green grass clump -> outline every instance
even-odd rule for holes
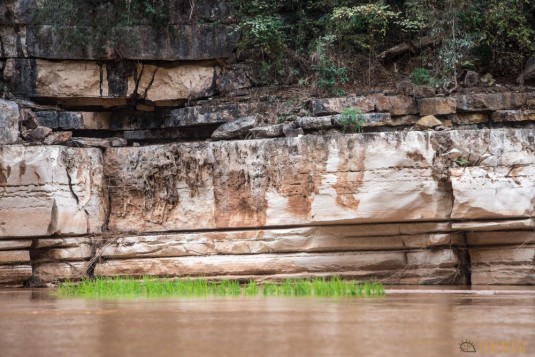
[[[229,296],[257,296],[261,293],[264,297],[275,296],[296,296],[338,297],[377,296],[384,295],[384,289],[382,284],[377,282],[368,282],[360,283],[355,281],[343,280],[339,278],[287,279],[280,282],[269,282],[258,285],[253,279],[242,285],[236,280],[209,281],[201,278],[193,278],[173,280],[167,279],[155,279],[146,277],[141,279],[127,278],[98,278],[90,280],[84,280],[78,283],[63,282],[58,286],[58,296],[75,296],[99,298],[130,297],[197,297],[218,296],[222,297]]]

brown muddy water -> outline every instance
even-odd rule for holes
[[[182,298],[123,300],[96,300],[76,298],[58,298],[52,289],[20,290],[0,290],[0,357],[25,356],[83,356],[354,356],[507,356],[518,355],[535,356],[535,289],[531,288],[525,293],[501,291],[497,294],[445,294],[440,292],[426,293],[416,287],[417,292],[396,290],[383,297],[365,298],[220,298],[190,299]],[[472,341],[477,353],[460,352],[459,343],[467,340]]]

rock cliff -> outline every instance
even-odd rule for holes
[[[194,276],[269,279],[295,276],[330,275],[378,280],[390,284],[535,284],[535,92],[497,89],[440,96],[430,87],[405,85],[396,90],[334,98],[302,97],[291,89],[283,94],[253,87],[251,68],[233,55],[239,35],[232,27],[233,8],[225,1],[206,1],[194,9],[185,7],[170,13],[170,23],[164,28],[143,23],[127,29],[131,40],[113,44],[114,51],[93,43],[65,47],[68,29],[44,23],[34,17],[35,0],[0,0],[0,74],[13,95],[0,102],[0,285],[32,285],[91,276]]]

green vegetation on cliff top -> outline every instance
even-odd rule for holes
[[[273,282],[257,284],[253,279],[243,285],[235,280],[210,281],[200,278],[191,278],[174,280],[166,279],[155,279],[146,277],[142,279],[126,278],[99,278],[91,280],[84,280],[78,283],[64,282],[58,286],[58,296],[74,296],[96,298],[152,297],[202,297],[217,296],[221,297],[254,296],[262,295],[266,297],[271,296],[301,296],[334,297],[379,296],[384,294],[383,284],[376,282],[358,282],[351,280],[343,280],[339,278],[288,279],[278,282]]]

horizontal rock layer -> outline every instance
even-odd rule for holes
[[[533,284],[534,248],[535,157],[533,147],[535,133],[529,129],[495,129],[475,131],[407,132],[325,136],[304,136],[296,138],[172,144],[141,147],[96,149],[13,145],[1,146],[0,154],[0,284],[19,285],[33,276],[32,281],[51,282],[64,279],[78,279],[93,274],[97,276],[131,275],[232,277],[241,279],[333,275],[408,284],[460,284],[471,280],[473,284]],[[108,230],[101,235],[104,224]]]
[[[129,231],[146,232],[205,229],[338,223],[391,222],[457,219],[461,220],[532,217],[535,191],[533,170],[535,158],[528,143],[533,142],[535,134],[530,130],[484,130],[476,131],[385,133],[329,137],[307,136],[293,139],[206,143],[178,144],[138,148],[120,148],[107,150],[105,158],[106,173],[112,184],[110,194],[112,203],[109,227],[112,231]],[[456,168],[443,154],[457,147],[472,161],[467,168]],[[516,197],[514,206],[510,204],[510,196]],[[485,190],[486,195],[479,195],[480,190]]]

